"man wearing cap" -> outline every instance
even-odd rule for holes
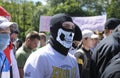
[[[94,38],[98,38],[98,35],[94,34],[94,32],[90,30],[86,29],[82,31],[82,44],[81,48],[80,48],[76,51],[74,55],[77,59],[79,67],[79,70],[81,71],[79,71],[81,75],[81,78],[90,78],[90,69],[91,55],[92,53],[91,48],[93,48],[95,44],[94,43]]]
[[[50,21],[50,34],[51,32],[50,42],[46,45],[30,55],[26,62],[24,69],[25,74],[24,75],[25,78],[64,78],[79,78],[79,71],[78,67],[77,62],[74,56],[69,53],[69,50],[72,45],[72,43],[75,31],[75,26],[73,22],[71,17],[69,15],[65,14],[57,14],[53,16],[52,17]]]
[[[108,63],[112,58],[114,56],[120,51],[120,36],[119,38],[120,34],[120,26],[117,26],[120,24],[120,20],[116,18],[112,18],[108,20],[105,25],[105,29],[112,29],[112,30],[111,34],[98,43],[98,44],[95,49],[92,55],[91,71],[91,78],[100,78],[106,67]]]
[[[13,46],[11,41],[11,37],[9,43],[9,44],[4,50],[4,54],[5,54],[8,61],[10,65],[10,78],[19,78],[19,74],[17,64],[13,51]],[[11,30],[16,31],[18,30],[18,26],[17,25],[15,22],[8,22],[10,21],[5,18],[0,16],[0,22],[2,25],[3,26],[10,26],[10,32],[11,34]]]

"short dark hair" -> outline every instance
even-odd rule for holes
[[[10,34],[16,33],[14,34],[19,34],[19,31],[11,31],[11,33]]]
[[[37,31],[33,31],[29,33],[28,33],[26,37],[26,39],[28,39],[32,40],[38,38],[36,39],[40,40],[40,37],[38,32]]]
[[[42,39],[43,38],[46,42],[46,34],[45,33],[41,33],[40,31],[39,36],[40,34],[40,39]]]
[[[105,29],[115,29],[120,23],[120,19],[116,18],[111,18],[107,20],[105,24]]]

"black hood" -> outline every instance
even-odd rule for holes
[[[50,21],[50,35],[51,33],[50,39],[50,43],[53,48],[60,53],[66,56],[68,54],[69,48],[66,48],[57,41],[56,39],[58,31],[58,29],[62,28],[62,23],[66,21],[68,21],[73,22],[71,17],[69,15],[65,14],[57,14],[53,16],[52,17]]]
[[[73,40],[74,41],[81,41],[82,37],[82,34],[81,30],[77,24],[75,24],[75,34]],[[75,45],[75,43],[72,43],[72,47],[75,49],[78,48],[78,45]]]
[[[65,14],[57,14],[53,16],[50,21],[50,30],[51,36],[55,39],[56,39],[58,30],[60,28],[62,28],[62,23],[66,21],[68,21],[73,22],[71,17],[69,15]]]
[[[75,34],[73,40],[80,41],[81,41],[82,37],[82,33],[81,30],[77,24],[75,24]]]

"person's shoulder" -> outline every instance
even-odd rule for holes
[[[74,55],[70,53],[68,53],[68,56],[71,58],[76,59]]]
[[[27,60],[27,63],[32,63],[33,65],[34,61],[38,60],[36,61],[44,61],[45,63],[46,57],[47,59],[49,54],[48,53],[49,50],[48,49],[49,47],[47,45],[43,47],[38,49],[30,54],[30,55]]]
[[[48,55],[51,51],[51,49],[50,45],[47,45],[43,47],[38,49],[34,52],[32,54],[43,56],[44,56]]]
[[[20,47],[16,52],[16,56],[23,55],[25,54],[25,50],[24,52],[23,47]]]
[[[106,45],[111,46],[115,43],[116,39],[111,35],[110,35],[105,38],[101,40],[99,44],[102,45]]]
[[[98,53],[102,53],[100,52],[107,53],[105,52],[109,50],[109,49],[114,47],[114,41],[109,40],[109,37],[108,37],[104,39],[99,42],[95,48],[94,52],[93,50],[93,56],[95,52],[96,53],[97,52]]]
[[[112,63],[111,61],[111,64],[110,64],[106,67],[104,72],[103,72],[101,77],[103,78],[119,78],[120,77],[120,58],[116,60],[115,59]],[[111,70],[112,70],[112,71],[111,72]],[[119,77],[118,76],[119,74]],[[113,77],[113,76],[114,76],[115,77]]]
[[[68,53],[67,58],[71,60],[74,64],[77,64],[77,60],[75,56],[70,53]]]
[[[78,58],[83,58],[84,56],[84,52],[81,48],[77,50],[74,54],[75,57]]]
[[[24,51],[23,46],[22,46],[17,50],[15,51],[18,52]]]

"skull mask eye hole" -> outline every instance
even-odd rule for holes
[[[60,36],[61,41],[62,40],[66,40],[64,39],[65,35],[62,33]]]
[[[56,39],[58,42],[66,48],[70,48],[72,46],[73,36],[74,38],[74,33],[71,31],[72,32],[64,30],[61,28],[58,30],[58,33]]]
[[[72,33],[68,36],[71,36],[72,38]]]

